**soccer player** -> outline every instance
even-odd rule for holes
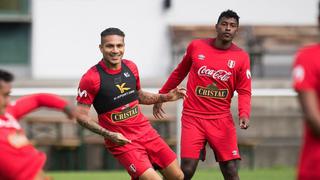
[[[119,28],[107,28],[101,34],[101,43],[99,47],[103,56],[102,60],[92,67],[82,76],[79,85],[77,100],[80,111],[78,119],[79,124],[98,134],[102,135],[105,139],[105,145],[107,149],[123,166],[128,172],[133,179],[145,179],[156,180],[161,179],[153,167],[159,168],[164,178],[172,180],[177,179],[183,179],[183,174],[177,162],[176,155],[153,128],[148,120],[141,112],[139,104],[152,104],[162,102],[173,101],[184,97],[186,93],[184,88],[176,88],[166,94],[155,94],[146,92],[141,89],[138,70],[135,64],[130,60],[122,59],[125,47],[124,39],[125,35]],[[89,111],[92,104],[98,115],[98,123],[93,120],[89,115]]]
[[[11,83],[14,78],[12,74],[4,70],[0,70],[0,180],[44,180],[48,178],[44,174],[42,169],[46,160],[45,154],[36,150],[33,145],[29,142],[24,132],[19,123],[19,119],[20,119],[27,114],[41,107],[53,108],[62,111],[72,120],[75,116],[75,110],[63,99],[55,95],[42,93],[25,96],[20,98],[13,103],[10,103],[10,94],[12,86]]]
[[[191,179],[197,167],[200,155],[207,142],[213,150],[222,172],[225,179],[232,180],[239,179],[238,172],[238,161],[240,157],[237,144],[236,130],[230,108],[231,100],[236,90],[238,94],[239,123],[241,129],[247,129],[249,125],[251,94],[251,79],[249,59],[248,54],[233,43],[232,41],[239,27],[239,17],[233,10],[228,10],[221,13],[215,26],[217,35],[215,38],[199,39],[193,40],[188,46],[185,55],[180,63],[160,90],[160,93],[166,93],[181,83],[185,77],[189,74],[187,84],[187,97],[184,101],[182,116],[181,147],[181,167],[184,173],[185,179]],[[157,119],[163,117],[163,113],[162,104],[155,104],[153,111],[154,115]]]
[[[293,84],[294,88],[298,94],[298,99],[302,108],[304,116],[304,133],[303,144],[301,150],[298,171],[298,180],[311,180],[320,179],[320,110],[320,51],[320,44],[319,43],[307,46],[303,48],[298,51],[296,57],[293,67]],[[318,7],[318,25],[320,28],[320,1]]]

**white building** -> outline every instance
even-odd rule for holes
[[[100,37],[100,32],[108,27],[118,27],[126,33],[126,49],[125,58],[132,59],[138,65],[141,78],[166,77],[171,58],[170,49],[170,39],[168,31],[168,25],[214,25],[220,12],[227,9],[231,9],[239,13],[241,24],[307,25],[312,25],[316,23],[317,4],[318,0],[309,0],[305,1],[299,0],[231,0],[227,1],[205,0],[171,0],[171,6],[165,10],[164,5],[165,0],[52,0],[12,0],[0,4],[0,27],[0,62],[2,67],[15,70],[22,77],[36,79],[79,79],[84,72],[102,58],[98,48]],[[24,55],[17,58],[24,59],[17,63],[9,58],[11,54],[15,57],[20,54],[20,46],[24,48]],[[10,47],[11,38],[15,38],[16,46]],[[13,3],[25,3],[20,10]],[[23,37],[17,37],[16,32],[10,28],[19,30]],[[8,6],[11,11],[7,11]]]

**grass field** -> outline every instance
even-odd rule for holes
[[[97,171],[84,171],[82,172],[49,172],[48,174],[54,178],[54,180],[111,180],[126,180],[130,179],[129,175],[124,171],[103,171],[105,172]],[[240,178],[243,180],[294,180],[295,172],[295,168],[273,168],[269,169],[265,169],[249,170],[245,169],[240,171]],[[218,169],[206,169],[197,171],[193,179],[196,180],[209,180],[207,179],[223,180],[221,173]]]

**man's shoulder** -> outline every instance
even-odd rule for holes
[[[129,66],[132,65],[136,66],[136,64],[131,60],[127,59],[123,59],[122,62],[128,66],[129,64]]]
[[[298,54],[309,54],[307,55],[312,54],[319,54],[320,50],[320,44],[318,43],[319,44],[315,44],[307,45],[303,47],[298,50]]]
[[[211,42],[215,39],[213,38],[199,38],[191,40],[189,44],[208,44],[213,43]]]
[[[121,61],[132,70],[138,69],[137,68],[137,66],[132,60],[124,59]]]
[[[236,44],[233,42],[232,41],[232,45],[230,49],[233,51],[240,53],[247,54],[248,54],[247,51],[240,47]]]
[[[249,55],[248,52],[240,47],[233,43],[231,47],[230,46],[230,50],[229,52],[236,55],[238,57],[242,57],[239,59],[249,59]]]
[[[88,80],[98,75],[98,71],[96,66],[97,64],[91,67],[83,74],[81,79],[84,80]]]

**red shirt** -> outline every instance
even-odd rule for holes
[[[250,117],[251,89],[251,84],[250,63],[249,58],[247,53],[235,45],[233,43],[230,48],[226,50],[217,49],[213,45],[215,39],[209,38],[211,39],[202,39],[194,40],[190,43],[182,60],[175,70],[171,74],[169,78],[160,91],[160,93],[166,93],[181,83],[181,82],[187,75],[189,73],[187,85],[187,93],[188,97],[184,101],[184,108],[183,113],[202,118],[209,119],[221,118],[230,115],[230,104],[235,91],[237,91],[239,95],[238,100],[239,117]]]
[[[122,133],[124,136],[130,140],[135,140],[142,136],[150,130],[151,126],[149,122],[145,116],[141,113],[141,109],[139,105],[139,101],[135,100],[123,106],[118,107],[112,110],[102,114],[98,115],[99,123],[101,126],[110,131]],[[93,66],[83,75],[80,81],[78,92],[77,101],[80,103],[89,105],[93,104],[94,99],[98,92],[100,88],[100,77],[96,66]],[[137,115],[128,118],[128,119],[116,122],[112,120],[112,114],[120,113],[126,108],[133,108],[138,106],[138,111]],[[136,79],[136,91],[140,90],[140,83],[138,71],[137,67],[132,61],[126,60],[122,60],[132,72]],[[109,74],[117,74],[121,72],[121,68],[118,70],[114,70],[108,69],[103,60],[99,62],[105,72]],[[115,144],[110,141],[106,139],[107,147],[115,146]]]
[[[44,165],[46,158],[45,154],[36,150],[29,142],[26,137],[18,121],[21,118],[25,115],[40,107],[46,107],[58,109],[62,109],[66,106],[67,102],[64,100],[54,95],[50,94],[35,94],[33,95],[25,96],[19,99],[15,102],[9,105],[6,109],[5,114],[0,115],[0,180],[29,180],[33,179],[36,174],[41,170]]]
[[[318,99],[318,104],[320,104],[320,43],[315,45],[305,47],[298,51],[294,64],[293,69],[293,85],[296,91],[301,91],[314,90],[317,94]],[[308,176],[314,178],[320,178],[320,139],[314,136],[309,126],[305,122],[304,140],[300,159],[299,170],[299,174],[303,176]]]

